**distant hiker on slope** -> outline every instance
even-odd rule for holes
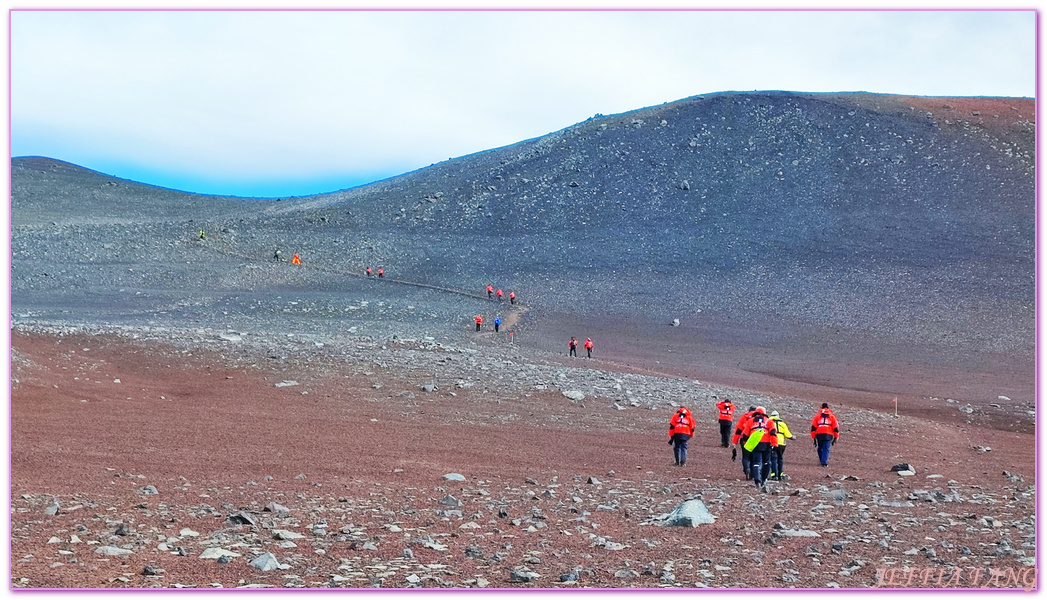
[[[515,305],[515,300],[516,294],[512,291],[510,291],[509,296],[510,301],[511,305]]]
[[[486,289],[489,299],[492,299],[493,289],[494,291],[493,285],[488,285]]]
[[[296,265],[300,265],[303,263],[296,252],[293,256],[291,263]]]
[[[673,445],[675,464],[677,466],[684,466],[686,462],[687,445],[692,436],[696,426],[695,420],[686,407],[680,407],[670,420],[669,433],[669,444]]]
[[[828,467],[828,462],[830,448],[839,438],[839,424],[837,419],[830,409],[827,403],[823,403],[822,407],[812,420],[810,435],[817,450],[821,466]]]
[[[365,271],[366,275],[368,278],[372,277],[372,268],[368,266]]]
[[[776,480],[781,481],[784,473],[784,453],[788,439],[793,439],[791,432],[784,420],[780,417],[779,412],[776,410],[771,412],[771,417],[777,431],[778,443],[776,447],[772,449],[771,460],[771,474]]]
[[[378,269],[377,274],[378,278],[383,278],[384,276],[384,269],[380,266]]]
[[[481,315],[476,315],[475,320],[476,326],[476,330],[478,333],[481,329],[481,327],[483,320],[483,319]]]
[[[499,332],[499,328],[501,321],[500,316],[496,316],[496,318],[494,322],[494,329],[496,333]]]
[[[284,260],[282,259],[281,250],[277,249],[276,249],[274,253],[273,260],[280,261]]]
[[[591,338],[587,338],[584,344],[584,348],[586,349],[587,353],[587,357],[591,359],[592,355],[593,345]]]
[[[733,424],[733,414],[735,406],[729,399],[725,398],[715,404],[718,412],[718,421],[720,430],[721,442],[721,446],[725,448],[729,447],[729,442],[731,435],[731,431]]]
[[[576,351],[577,345],[578,342],[576,338],[572,336],[569,342],[569,356],[577,357]]]
[[[496,292],[496,296],[498,301],[501,302],[503,297],[503,293],[502,289],[499,288]]]
[[[200,238],[201,240],[205,240],[206,238],[205,232],[206,231],[202,230],[200,232]]]

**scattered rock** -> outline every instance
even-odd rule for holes
[[[529,583],[541,577],[540,575],[531,571],[524,569],[512,569],[510,572],[510,581],[517,583]]]
[[[130,550],[108,545],[104,545],[95,549],[93,553],[111,556],[128,555],[134,553]]]
[[[226,522],[233,525],[248,525],[254,527],[258,526],[257,525],[253,518],[247,513],[243,511],[239,511],[227,517]]]
[[[783,529],[772,531],[772,537],[822,537],[818,532],[812,530]]]
[[[661,526],[676,526],[697,527],[702,524],[715,523],[715,518],[700,499],[692,499],[677,505],[671,512],[654,517],[643,523]]]
[[[225,558],[227,563],[229,558],[236,558],[241,556],[240,554],[218,547],[212,547],[210,548],[206,548],[199,556],[200,559],[220,559]]]
[[[571,390],[567,391],[563,391],[562,394],[565,397],[573,401],[578,402],[584,400],[585,396],[583,392],[575,390]]]
[[[449,473],[441,477],[445,480],[454,481],[466,481],[466,477],[464,475],[457,473]]]
[[[251,566],[262,571],[267,571],[284,568],[273,553],[266,552],[253,559],[250,563]]]
[[[273,513],[278,516],[290,516],[290,510],[286,507],[274,502],[271,502],[264,507],[262,511]]]

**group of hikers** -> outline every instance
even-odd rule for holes
[[[500,303],[503,298],[503,290],[500,288],[496,290],[493,285],[489,284],[486,288],[486,291],[489,299],[492,299],[496,298]],[[514,291],[510,291],[508,295],[509,300],[511,304],[515,304],[516,295]]]
[[[788,426],[776,409],[768,414],[764,406],[752,406],[734,423],[734,405],[728,398],[716,401],[721,446],[725,448],[735,445],[741,446],[742,469],[746,480],[751,480],[759,488],[765,490],[765,483],[771,479],[781,482],[784,475],[784,453],[788,439],[795,439]],[[839,422],[827,403],[823,403],[811,421],[810,436],[816,449],[821,467],[828,467],[830,447],[839,439]],[[673,446],[675,465],[682,466],[686,464],[688,443],[695,433],[696,421],[687,407],[681,407],[671,416],[669,428],[669,444]],[[732,461],[737,460],[738,448],[733,448],[731,457]]]
[[[497,299],[500,303],[503,299],[504,293],[502,289],[495,290],[494,286],[490,284],[485,288],[489,299]],[[474,318],[477,332],[481,331],[484,319],[482,315],[478,314]],[[500,314],[493,320],[494,332],[499,332],[501,321]],[[510,291],[508,297],[511,305],[515,305],[516,295],[514,291]]]
[[[568,357],[577,357],[577,349],[578,341],[576,337],[572,336],[568,344],[569,348],[568,353]],[[592,358],[592,353],[594,345],[591,338],[587,338],[584,344],[588,358]]]

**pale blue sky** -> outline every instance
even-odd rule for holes
[[[11,155],[42,155],[64,160],[116,176],[194,192],[275,197],[333,191],[420,168],[436,162],[544,135],[601,113],[612,114],[718,91],[782,90],[808,92],[858,91],[927,96],[1035,96],[1035,13],[1031,11],[527,11],[280,12],[28,11],[11,11]]]

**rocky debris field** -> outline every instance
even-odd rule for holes
[[[1033,436],[966,424],[955,425],[843,406],[836,408],[844,429],[826,470],[819,466],[804,431],[815,404],[801,398],[777,397],[695,381],[631,373],[478,344],[457,346],[432,341],[352,339],[328,346],[288,337],[256,338],[206,331],[104,332],[72,328],[59,331],[17,331],[13,334],[12,453],[12,586],[16,588],[409,587],[453,588],[894,587],[915,571],[917,587],[1014,587],[1035,563]],[[797,435],[786,451],[786,481],[755,489],[721,446],[711,404],[712,394],[778,409]],[[699,410],[699,425],[686,467],[673,467],[664,424],[680,400]],[[699,500],[713,522],[666,524],[666,515]],[[901,463],[912,465],[911,475],[890,470]]]

